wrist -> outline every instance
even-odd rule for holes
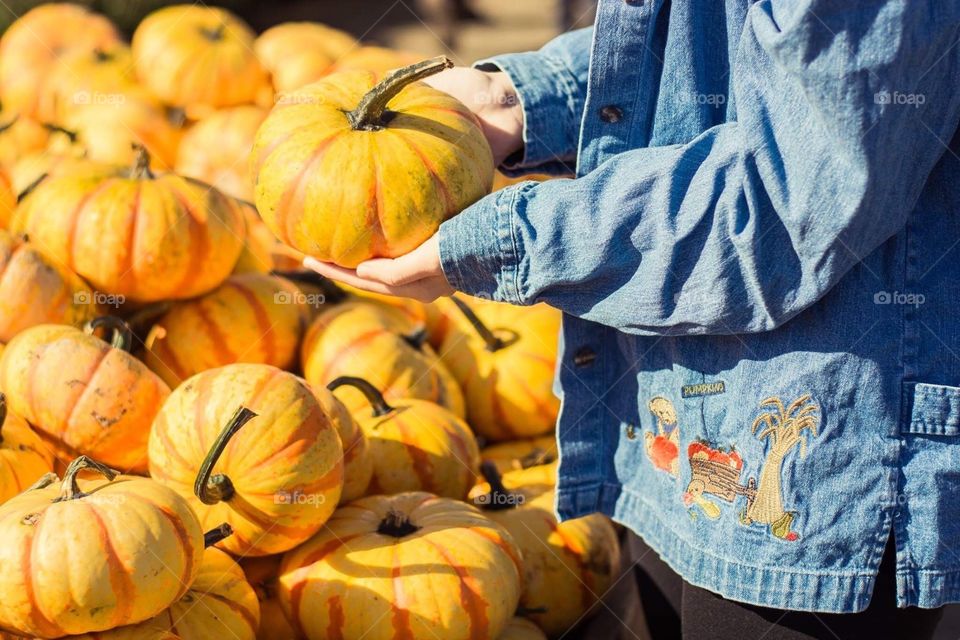
[[[507,157],[521,150],[523,146],[524,113],[519,95],[509,75],[501,71],[485,71],[484,73],[488,76],[491,100],[484,116],[486,133],[494,153],[495,160],[498,165]]]

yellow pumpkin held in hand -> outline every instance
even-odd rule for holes
[[[151,479],[118,475],[113,470],[82,455],[71,463],[61,483],[51,472],[33,486],[0,506],[0,587],[4,595],[0,600],[0,627],[23,635],[51,638],[103,630],[142,621],[158,614],[183,596],[197,575],[203,555],[203,534],[196,517],[186,502],[174,492]],[[88,470],[101,476],[82,480],[78,475]],[[63,564],[69,559],[69,571]]]
[[[362,638],[366,640],[427,639],[460,640],[497,638],[515,612],[520,590],[521,557],[510,535],[469,504],[420,492],[410,492],[389,496],[369,496],[340,507],[325,528],[309,541],[284,556],[279,579],[281,604],[295,629],[311,640],[334,638]]]
[[[493,175],[492,154],[475,116],[466,106],[447,94],[416,81],[453,66],[449,60],[440,56],[392,72],[375,85],[375,73],[359,71],[336,73],[280,97],[257,134],[251,160],[256,182],[256,204],[264,220],[280,241],[315,258],[350,268],[372,257],[395,257],[407,253],[428,239],[444,221],[489,192]]]
[[[46,473],[51,472],[53,467],[52,455],[42,441],[22,418],[7,410],[5,394],[0,393],[0,505],[26,489]]]
[[[270,72],[274,89],[279,92],[289,91],[318,80],[331,71],[333,66],[339,59],[357,46],[357,41],[348,33],[314,22],[289,22],[276,25],[263,32],[255,41],[254,49],[263,66]]]
[[[406,491],[423,490],[445,497],[463,499],[474,483],[479,463],[479,449],[473,434],[465,423],[449,411],[433,403],[415,399],[399,399],[388,403],[378,389],[362,378],[342,377],[330,383],[327,387],[332,390],[349,387],[361,392],[369,404],[368,408],[356,412],[355,416],[368,440],[373,464],[373,476],[367,489],[368,494],[390,494]]]

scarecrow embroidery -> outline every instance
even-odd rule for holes
[[[670,400],[661,396],[657,396],[648,401],[648,408],[656,419],[656,435],[652,432],[644,432],[644,444],[646,455],[657,469],[668,473],[676,478],[679,474],[679,441],[680,431],[674,406]]]

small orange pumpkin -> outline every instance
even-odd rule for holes
[[[406,398],[427,400],[444,406],[460,417],[464,415],[463,397],[459,387],[431,347],[425,343],[426,334],[395,310],[381,304],[373,304],[360,300],[352,300],[337,305],[319,315],[307,331],[301,346],[301,360],[305,378],[314,384],[325,385],[341,376],[360,376],[370,381],[390,401]],[[353,413],[366,404],[361,393],[347,388],[340,397]]]
[[[81,325],[98,314],[96,295],[80,277],[50,259],[22,237],[0,229],[0,340],[9,341],[18,333],[32,326],[45,323]]]
[[[509,441],[487,446],[480,451],[482,460],[492,462],[500,473],[529,468],[534,466],[550,464],[558,460],[557,444],[555,436],[551,435],[530,439]]]
[[[70,267],[98,290],[123,296],[137,302],[190,298],[214,289],[229,275],[241,252],[244,232],[243,213],[234,200],[203,184],[171,173],[155,175],[149,169],[149,155],[141,146],[134,168],[111,167],[96,171],[72,172],[42,181],[20,204],[11,226],[16,232],[25,233],[54,259]]]
[[[47,133],[47,142],[44,147],[20,154],[10,163],[8,171],[14,192],[21,201],[44,180],[79,171],[90,171],[94,167],[103,167],[86,158],[86,150],[81,146],[75,133],[56,125],[44,124],[43,128]]]
[[[219,546],[236,555],[253,556],[268,555],[288,550],[312,536],[332,513],[340,497],[343,483],[343,452],[337,432],[307,384],[294,375],[264,364],[235,364],[203,372],[181,383],[158,413],[151,430],[149,448],[150,474],[188,499],[207,528],[213,523],[227,522],[235,532]]]
[[[52,67],[38,99],[37,118],[45,122],[61,122],[74,108],[97,104],[115,107],[123,97],[117,91],[134,83],[133,61],[129,46],[118,41],[92,50],[80,49],[64,54]]]
[[[368,440],[373,461],[373,475],[367,492],[371,494],[422,490],[446,497],[463,499],[474,483],[479,463],[479,448],[469,427],[455,415],[434,403],[413,399],[399,399],[388,403],[376,387],[361,378],[341,377],[327,385],[332,390],[350,386],[362,393],[371,408],[354,413]]]
[[[308,312],[295,285],[282,278],[263,274],[250,273],[230,276],[216,289],[200,297],[175,303],[156,323],[144,354],[144,362],[172,388],[199,372],[239,362],[262,363],[285,369],[293,366],[307,319]]]
[[[84,330],[64,325],[39,325],[21,332],[7,345],[0,360],[0,386],[6,394],[9,407],[42,433],[61,442],[71,450],[98,458],[110,465],[127,471],[142,472],[146,470],[147,438],[153,418],[170,391],[166,384],[138,360],[128,353],[132,338],[129,327],[118,318],[100,317],[91,321]],[[92,334],[102,326],[114,332],[109,344]]]
[[[21,115],[3,107],[0,111],[0,165],[8,169],[19,159],[26,154],[42,151],[47,145],[50,133],[48,128],[39,122],[29,117]]]
[[[180,141],[175,168],[178,173],[203,181],[236,198],[249,201],[253,200],[253,181],[247,159],[252,148],[257,130],[267,114],[267,110],[251,104],[217,110],[194,124],[184,135]]]
[[[470,505],[419,491],[387,496],[366,497],[340,507],[323,530],[306,543],[284,556],[279,579],[281,604],[296,630],[312,640],[362,637],[369,640],[394,640],[404,638],[437,638],[461,640],[498,637],[514,614],[520,590],[520,556],[509,534]]]
[[[197,575],[203,555],[203,535],[196,517],[182,497],[151,479],[118,475],[112,470],[83,456],[72,462],[61,484],[53,473],[43,477],[34,486],[0,506],[0,588],[5,596],[0,599],[0,626],[16,633],[47,638],[104,630],[145,620],[159,613],[183,596]],[[79,480],[79,473],[88,469],[103,477]]]
[[[456,296],[449,299],[458,307],[468,322],[468,329],[458,324],[450,329],[439,351],[443,361],[462,387],[466,403],[468,420],[477,433],[493,441],[498,441],[543,435],[554,430],[560,402],[553,393],[553,383],[561,316],[560,312],[545,305],[519,307],[493,302],[477,300],[468,303]]]
[[[493,156],[474,115],[462,103],[440,91],[414,82],[453,65],[447,58],[435,58],[394,72],[375,85],[375,73],[356,71],[333,74],[279,99],[258,132],[251,159],[256,182],[256,205],[266,223],[282,242],[316,258],[349,267],[372,257],[395,257],[411,251],[433,235],[441,223],[487,193],[492,183]]]
[[[195,119],[217,108],[254,102],[270,89],[269,80],[253,52],[254,34],[248,25],[232,13],[222,8],[182,4],[158,9],[143,19],[132,37],[132,47],[139,79],[165,103],[185,108],[189,117]]]
[[[279,92],[289,91],[319,79],[331,70],[335,62],[357,46],[357,41],[348,33],[314,22],[289,22],[276,25],[263,32],[255,41],[254,49],[263,66],[270,72],[274,89]]]
[[[23,491],[45,474],[52,471],[53,465],[52,456],[41,440],[23,419],[7,410],[5,394],[0,393],[0,505]]]
[[[90,12],[87,8],[71,3],[50,3],[37,6],[18,18],[6,31],[0,39],[0,90],[5,106],[27,116],[35,116],[51,70],[61,58],[77,51],[90,52],[99,49],[108,49],[120,40],[119,33],[106,17]]]
[[[492,463],[484,462],[481,469],[489,484],[478,486],[471,494],[474,503],[489,517],[510,532],[523,555],[524,581],[520,604],[526,615],[551,637],[559,636],[587,614],[612,585],[621,562],[617,534],[609,520],[599,513],[558,523],[554,511],[554,492],[542,483],[517,483],[517,478],[528,474],[524,471],[514,472],[514,488],[508,489]]]

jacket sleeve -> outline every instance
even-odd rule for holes
[[[580,179],[522,183],[489,195],[440,227],[440,249],[443,272],[456,289],[521,305],[542,301],[574,315],[639,335],[724,334],[766,331],[777,327],[822,297],[850,268],[902,228],[932,170],[956,132],[960,115],[960,27],[958,3],[880,1],[851,3],[823,0],[764,0],[751,8],[732,69],[738,121],[715,126],[684,145],[638,149],[617,155]]]
[[[506,160],[500,168],[507,175],[519,175],[535,172],[553,175],[570,175],[574,173],[579,134],[586,94],[586,88],[593,28],[589,27],[559,36],[535,52],[507,54],[476,62],[474,66],[485,69],[497,68],[509,76],[517,90],[524,116],[523,150]]]

